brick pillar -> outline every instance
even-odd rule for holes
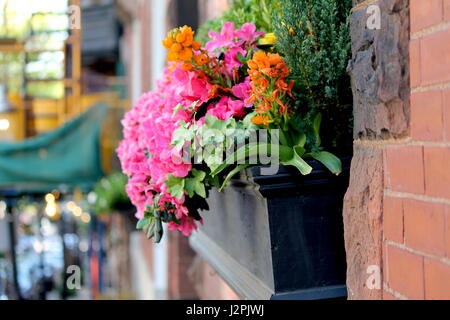
[[[200,256],[196,256],[194,261],[190,268],[189,272],[189,276],[195,286],[196,292],[200,299],[205,300],[240,300],[240,298],[215,271],[212,267],[201,259]]]
[[[195,253],[189,246],[188,238],[177,232],[171,232],[165,235],[168,237],[168,265],[169,269],[168,271],[169,275],[168,280],[168,297],[170,300],[191,299],[197,299],[197,295],[195,290],[194,285],[189,277],[188,272],[195,258]]]
[[[344,200],[344,223],[347,258],[347,282],[349,299],[382,299],[382,290],[368,288],[366,283],[370,275],[368,271],[375,272],[370,267],[381,270],[383,259],[382,255],[383,227],[382,219],[383,209],[384,180],[383,151],[389,144],[406,138],[409,133],[409,49],[409,0],[353,0],[354,6],[351,21],[352,57],[349,67],[352,79],[352,86],[354,97],[354,157],[352,161],[350,184]],[[381,29],[368,29],[367,20],[376,13],[368,11],[369,5],[380,9]]]
[[[384,203],[384,253],[385,277],[384,281],[385,297],[405,299],[450,299],[450,0],[410,0],[411,14],[410,54],[411,88],[411,129],[408,137],[385,149],[385,165],[386,181]]]
[[[353,56],[350,65],[355,102],[355,156],[353,160],[351,183],[345,199],[344,210],[345,233],[348,265],[349,299],[450,299],[450,77],[450,0],[380,0],[376,1],[356,1],[352,19],[352,38]],[[367,30],[364,26],[367,20],[367,8],[371,5],[377,5],[381,8],[382,20],[381,30]],[[382,266],[383,290],[369,289],[366,285],[369,265]],[[409,29],[409,7],[411,25]]]

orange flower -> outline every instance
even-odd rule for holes
[[[255,84],[260,87],[262,88],[260,89],[266,89],[269,85],[269,81],[265,78],[260,78],[257,80],[255,80]]]
[[[206,55],[204,54],[198,54],[200,55],[195,55],[194,58],[197,65],[201,66],[207,63],[208,63],[208,59]]]
[[[193,55],[192,49],[188,48],[184,48],[180,53],[179,55],[179,59],[182,61],[190,61],[192,59]]]
[[[276,98],[277,100],[279,95],[279,91],[280,90],[276,89],[272,92],[271,97],[267,98],[270,102],[272,102],[276,100]]]
[[[257,100],[257,96],[254,94],[253,94],[248,98],[247,98],[245,102],[247,103],[245,104],[252,104]]]
[[[216,98],[218,96],[219,90],[219,85],[216,84],[214,85],[209,89],[208,96],[207,98],[210,99]]]
[[[189,47],[192,46],[193,40],[193,34],[189,34],[185,36],[185,41],[181,44],[185,47]]]
[[[253,69],[259,69],[270,68],[270,66],[268,58],[265,52],[261,50],[254,54],[253,59],[248,62],[249,66]],[[255,68],[255,64],[257,67]]]
[[[170,49],[174,42],[172,37],[168,36],[167,38],[162,41],[163,45],[166,49]]]
[[[171,61],[178,62],[179,58],[179,56],[177,52],[171,51],[169,53],[168,52],[167,61]]]
[[[256,115],[256,116],[252,118],[252,122],[257,125],[261,125],[259,124],[265,125],[269,125],[269,117],[267,116]]]
[[[261,104],[256,107],[255,110],[257,113],[262,114],[269,112],[272,107],[271,103],[268,102],[270,101],[264,100]]]
[[[194,32],[191,27],[186,26],[182,26],[184,27],[174,29],[168,33],[166,38],[163,42],[164,47],[169,50],[167,61],[182,62],[191,62],[193,55],[193,50],[198,51],[201,47],[201,43],[194,40]]]
[[[182,46],[181,45],[177,43],[173,43],[170,48],[170,51],[173,52],[180,52],[182,50]]]
[[[181,67],[184,71],[188,71],[192,70],[192,65],[190,63],[186,62],[184,63],[183,63]]]
[[[248,67],[249,65],[250,69],[254,69],[252,70],[258,69],[258,65],[255,61],[251,60],[248,61]]]
[[[250,76],[252,80],[254,80],[260,77],[261,73],[259,71],[255,70],[248,70],[249,76]]]
[[[285,114],[287,112],[288,108],[288,106],[284,104],[283,104],[281,100],[278,99],[276,100],[279,105],[280,105],[279,109],[281,114]]]
[[[193,50],[197,51],[200,50],[202,45],[201,43],[202,42],[194,41],[193,40],[192,45]]]
[[[248,63],[248,73],[250,77],[251,95],[246,103],[254,103],[254,110],[258,115],[251,120],[257,124],[262,124],[266,125],[291,112],[286,94],[293,98],[291,91],[294,84],[294,80],[287,84],[286,79],[289,75],[290,71],[282,57],[278,54],[268,53],[268,54],[263,51],[259,51],[254,54],[252,59]],[[280,121],[285,121],[284,116]]]
[[[268,56],[268,60],[271,66],[275,66],[282,62],[282,60],[279,54],[273,54],[269,53]]]
[[[188,47],[192,44],[194,32],[193,32],[192,28],[191,28],[187,26],[182,26],[184,27],[179,28],[177,33],[176,34],[175,38],[178,43],[183,44],[183,46]]]

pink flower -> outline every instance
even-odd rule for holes
[[[192,233],[192,230],[196,230],[199,228],[198,227],[195,221],[192,217],[187,216],[183,216],[180,220],[181,220],[181,224],[179,225],[174,222],[170,222],[168,225],[168,229],[173,231],[174,230],[179,230],[183,235],[188,236]]]
[[[241,67],[243,65],[238,59],[237,54],[239,53],[243,56],[245,57],[247,55],[247,51],[243,49],[240,47],[233,47],[225,52],[224,57],[225,66],[226,66],[227,71],[231,76],[233,73],[233,69],[237,69]]]
[[[181,69],[181,64],[179,64],[174,70],[171,75],[171,82],[173,82],[168,85],[174,88],[174,94],[182,99],[177,102],[183,104],[184,106],[188,106],[194,102],[200,100],[200,104],[208,100],[209,92],[212,86],[212,85],[203,79],[199,79],[195,72],[185,71]]]
[[[239,117],[243,117],[245,114],[244,107],[244,102],[240,100],[233,100],[228,97],[222,97],[220,101],[216,105],[212,105],[208,108],[207,115],[212,115],[216,117],[221,120],[227,120],[234,116]]]
[[[254,24],[250,23],[245,23],[242,27],[241,29],[235,31],[235,36],[243,40],[248,41],[252,41],[256,40],[257,37],[265,35],[264,34],[264,32],[254,32],[256,31],[256,27]]]
[[[239,78],[235,71],[243,66],[238,58],[238,54],[245,56],[262,32],[256,32],[256,27],[248,22],[236,31],[233,23],[225,22],[220,33],[210,32],[211,41],[205,45],[211,56],[220,54],[212,51],[223,48],[224,60],[218,71],[219,75],[230,79],[234,85],[231,90],[233,98],[227,90],[219,90],[209,80],[207,75],[194,71],[186,71],[181,68],[181,63],[170,63],[164,71],[164,77],[158,81],[156,90],[142,95],[136,104],[124,117],[122,122],[124,138],[117,149],[123,172],[127,174],[130,178],[126,187],[126,191],[137,210],[137,217],[142,218],[149,205],[153,206],[156,198],[162,211],[167,209],[178,218],[180,224],[169,222],[169,229],[178,230],[186,236],[197,229],[197,221],[191,217],[185,204],[185,194],[179,199],[172,197],[165,183],[170,174],[179,177],[187,177],[192,169],[192,165],[183,161],[183,151],[171,146],[172,137],[180,122],[204,124],[205,117],[195,121],[194,114],[203,103],[207,105],[207,115],[212,115],[222,120],[227,120],[233,117],[240,118],[245,117],[245,102],[250,96],[250,82],[247,77],[243,82],[235,84]],[[195,111],[188,107],[194,102],[198,102]],[[219,95],[220,100],[213,104],[211,99]],[[178,111],[174,112],[176,106]]]
[[[214,39],[210,41],[205,45],[206,50],[211,51],[211,52],[217,49],[222,47],[223,48],[233,46],[234,42],[233,42],[235,35],[234,24],[230,22],[225,22],[220,33],[211,32],[207,35]]]
[[[248,100],[251,94],[251,88],[250,81],[249,77],[247,77],[244,82],[240,83],[232,87],[232,92],[235,97],[240,99],[244,101]],[[246,105],[246,107],[251,107],[251,103],[250,105]]]
[[[126,190],[129,197],[132,203],[136,206],[137,210],[136,217],[140,219],[144,217],[144,212],[147,204],[151,199],[146,192],[148,185],[148,178],[143,175],[136,175],[131,177],[128,182],[126,186]]]

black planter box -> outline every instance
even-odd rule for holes
[[[242,171],[239,179],[233,180],[223,192],[212,191],[208,200],[210,211],[201,213],[205,224],[190,239],[191,246],[207,261],[242,299],[329,299],[346,297],[346,263],[343,234],[342,204],[344,195],[348,186],[349,170],[349,161],[344,161],[343,173],[337,177],[333,175],[317,162],[311,160],[310,164],[314,169],[310,175],[303,176],[297,172],[295,168],[281,166],[276,175],[262,176],[258,167]]]

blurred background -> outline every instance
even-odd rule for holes
[[[162,72],[166,54],[161,42],[168,30],[179,25],[191,25],[194,29],[204,22],[221,14],[228,7],[225,0],[0,0],[0,299],[138,299],[237,298],[234,294],[189,247],[187,240],[174,233],[156,247],[135,230],[134,210],[124,192],[126,178],[119,173],[120,167],[114,151],[121,138],[120,119],[141,94],[152,89]]]

